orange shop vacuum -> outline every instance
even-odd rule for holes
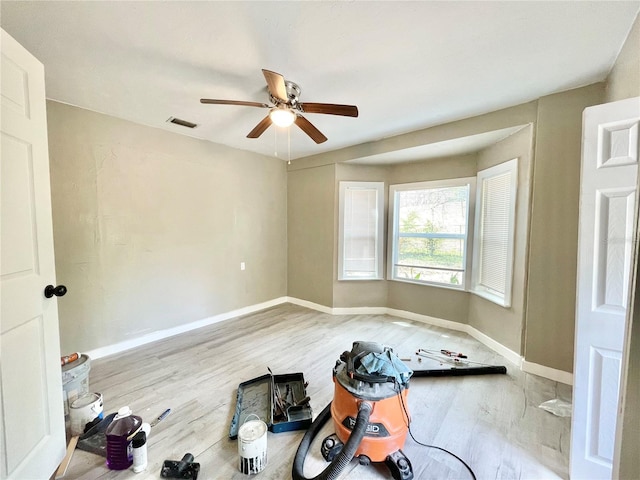
[[[414,477],[411,463],[402,451],[409,428],[409,414],[407,406],[407,397],[409,389],[409,380],[413,372],[393,353],[392,349],[373,342],[354,342],[351,351],[342,353],[333,370],[334,400],[321,412],[303,437],[294,459],[292,476],[294,480],[315,480],[336,479],[353,458],[357,457],[362,465],[367,465],[371,462],[385,462],[395,480],[410,480]],[[321,446],[321,454],[330,464],[319,474],[311,479],[304,477],[303,472],[304,461],[311,444],[330,416],[333,420],[335,433],[325,438]]]

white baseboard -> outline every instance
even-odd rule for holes
[[[562,383],[569,385],[573,385],[573,375],[572,373],[560,370],[523,360],[522,365],[522,371],[540,376]]]
[[[287,302],[324,313],[333,314],[333,309],[330,307],[304,300],[293,297],[285,297]]]
[[[492,338],[470,325],[406,311],[383,307],[343,307],[333,308],[292,297],[287,297],[287,302],[333,315],[366,314],[386,314],[398,317],[422,322],[436,326],[466,333],[501,355],[518,368],[525,372],[537,375],[555,381],[571,385],[573,384],[573,374],[541,365],[526,361],[521,355],[498,342]]]
[[[468,334],[485,345],[498,353],[519,368],[521,368],[522,360],[521,356],[470,325],[438,318],[395,309],[387,309],[387,314],[422,322],[432,325],[456,331],[460,331]]]
[[[344,315],[365,314],[378,315],[385,314],[389,310],[385,307],[340,307],[336,308],[333,308],[331,313],[334,315]]]
[[[384,313],[406,319],[413,320],[448,329],[450,330],[466,332],[466,325],[459,322],[451,321],[407,311],[387,308]]]
[[[504,357],[520,369],[522,369],[523,358],[517,353],[498,342],[470,325],[466,325],[468,334],[488,347]]]
[[[171,328],[157,331],[135,338],[85,352],[91,359],[101,358],[166,338],[237,317],[252,313],[285,303],[290,303],[314,310],[333,315],[354,315],[358,314],[387,315],[423,322],[427,324],[467,333],[474,338],[501,355],[523,371],[566,384],[573,385],[573,377],[571,373],[551,368],[524,360],[521,356],[470,325],[406,311],[383,307],[343,307],[333,308],[312,302],[287,296],[216,315],[200,320]]]
[[[233,318],[249,314],[287,302],[287,297],[281,297],[272,300],[216,315],[203,319],[167,329],[156,331],[145,335],[121,342],[92,350],[84,353],[92,359],[96,359],[101,358],[166,338],[210,325]]]

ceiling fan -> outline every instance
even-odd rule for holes
[[[354,117],[358,117],[358,108],[353,105],[330,104],[324,103],[302,103],[299,99],[301,88],[293,82],[287,80],[280,74],[266,69],[262,69],[267,84],[271,105],[265,103],[244,101],[209,99],[204,98],[199,101],[204,104],[215,104],[249,106],[270,109],[269,114],[262,120],[255,127],[246,137],[251,138],[258,138],[273,123],[279,126],[287,127],[294,123],[318,144],[325,142],[327,138],[310,122],[301,113],[318,113]]]

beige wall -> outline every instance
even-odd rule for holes
[[[288,295],[318,304],[331,306],[333,302],[334,214],[335,184],[335,164],[291,172],[289,172],[287,186],[288,210],[287,231],[288,245]]]
[[[386,185],[476,176],[477,171],[514,158],[519,158],[519,189],[517,219],[513,303],[511,308],[505,309],[467,292],[386,280],[373,282],[337,281],[334,274],[334,307],[383,306],[462,323],[469,323],[479,330],[515,351],[520,352],[524,322],[526,273],[531,161],[533,145],[533,126],[529,125],[501,142],[478,153],[405,164],[398,164],[380,167],[341,163],[336,165],[338,173],[337,180],[384,181]],[[388,231],[388,215],[385,211],[385,232]],[[336,232],[340,229],[336,222],[335,228]]]
[[[466,324],[468,320],[468,305],[470,293],[464,291],[393,281],[388,281],[388,307]],[[454,178],[475,177],[477,170],[477,158],[475,154],[434,159],[422,162],[394,165],[389,172],[389,185],[425,181],[441,180]]]
[[[477,163],[478,172],[514,158],[518,158],[518,187],[516,203],[516,223],[514,243],[514,262],[511,307],[505,308],[475,295],[470,295],[469,304],[468,323],[483,333],[515,352],[522,352],[522,339],[525,328],[526,287],[528,264],[529,215],[530,207],[530,193],[533,147],[533,125],[529,125],[504,140],[480,152]]]
[[[470,154],[403,164],[377,166],[343,163],[335,163],[336,178],[334,188],[333,211],[325,211],[326,219],[333,218],[334,267],[332,272],[333,286],[333,304],[322,304],[331,307],[387,307],[463,323],[473,320],[474,326],[485,333],[493,335],[510,348],[520,352],[524,313],[524,303],[526,254],[533,127],[530,125],[481,154]],[[416,182],[475,176],[481,163],[483,168],[520,156],[519,220],[517,234],[518,244],[516,254],[518,258],[515,279],[514,306],[507,311],[467,292],[393,281],[337,281],[338,209],[338,185],[340,181],[383,181],[387,193],[389,185]],[[307,180],[319,167],[313,165],[306,169],[299,163],[296,169],[289,172],[289,188],[300,181],[300,172],[311,172],[301,178]],[[474,124],[477,132],[483,124],[482,119],[474,119],[469,122]],[[384,219],[386,244],[388,228],[388,214],[385,207]],[[292,255],[289,255],[290,270],[296,268]],[[308,184],[297,187],[311,193]],[[290,290],[290,295],[310,301],[307,296],[299,297]],[[315,218],[309,225],[320,221],[323,225],[326,221]],[[317,279],[304,283],[312,286]],[[483,315],[492,315],[490,320],[485,320]],[[320,202],[320,197],[315,197],[314,204]],[[307,294],[299,289],[298,294]],[[309,214],[299,217],[310,218]]]
[[[333,307],[387,307],[387,282],[383,280],[367,281],[337,281],[338,248],[334,250],[333,299]],[[352,181],[385,182],[385,192],[388,186],[387,179],[390,168],[385,166],[368,166],[343,163],[336,165],[335,194],[334,203],[335,207],[334,238],[334,245],[338,245],[339,226],[338,217],[339,193],[338,185],[340,181]],[[386,206],[388,200],[385,194],[385,212],[383,216],[384,238],[386,238],[387,226]],[[383,254],[386,263],[386,250]]]
[[[385,280],[373,281],[337,281],[337,248],[334,263],[334,300],[333,307],[387,307],[459,322],[467,323],[468,292],[459,291]],[[342,163],[336,164],[336,191],[339,181],[381,181],[385,183],[384,242],[386,246],[388,235],[388,185],[396,184],[474,176],[476,172],[476,155],[472,154],[411,163],[382,166],[376,166]],[[336,220],[334,227],[335,236],[334,245],[338,245],[339,226]],[[337,220],[338,199],[336,195],[334,214]],[[386,273],[386,257],[387,253],[386,248],[384,253],[385,261],[384,267]]]
[[[636,18],[631,30],[619,55],[607,79],[606,92],[606,98],[605,102],[610,102],[633,97],[640,96],[640,13]]]
[[[533,180],[527,312],[526,317],[526,335],[524,353],[527,361],[569,372],[573,372],[573,345],[575,314],[579,193],[580,183],[582,112],[586,107],[602,103],[604,96],[604,84],[594,85],[541,98],[539,102]]]
[[[323,304],[336,307],[365,306],[385,306],[393,308],[464,323],[468,323],[515,351],[525,355],[526,360],[560,370],[572,371],[577,241],[577,233],[582,109],[603,102],[604,84],[596,84],[542,98],[537,101],[444,125],[296,161],[289,168],[289,187],[294,174],[322,165],[335,165],[337,170],[333,194],[333,210],[325,213],[333,223],[333,249],[337,248],[337,199],[335,191],[339,179],[355,180],[354,172],[362,166],[352,165],[342,175],[344,161],[392,149],[414,147],[421,141],[431,143],[518,125],[531,125],[500,144],[476,156],[441,159],[389,167],[385,177],[387,184],[475,175],[476,170],[497,161],[504,161],[517,156],[524,158],[526,167],[521,169],[518,213],[516,286],[514,292],[514,306],[507,311],[469,293],[397,282],[365,282],[360,285],[335,281],[335,267],[331,272],[334,289],[333,304]],[[362,179],[371,180],[371,168],[362,171]]]
[[[535,140],[528,284],[526,295],[524,352],[527,360],[563,370],[571,371],[573,324],[581,111],[585,106],[640,94],[639,22],[638,18],[604,87],[597,85],[545,97],[540,100],[475,117],[294,161],[286,174],[283,162],[50,102],[48,106],[54,224],[58,276],[71,290],[60,304],[62,351],[88,350],[288,294],[327,306],[385,306],[472,324],[515,350],[515,333],[504,335],[482,319],[496,313],[467,293],[392,282],[337,282],[335,273],[337,236],[337,181],[355,178],[353,172],[363,167],[341,163],[354,158],[443,141],[507,127],[532,123]],[[424,162],[383,170],[387,184],[468,175],[469,162],[449,159],[447,164]],[[381,172],[369,169],[362,177],[371,180]],[[241,260],[248,264],[245,273],[238,269]]]
[[[286,295],[286,172],[284,162],[172,133],[139,125],[55,102],[47,102],[48,112],[53,218],[57,279],[69,287],[69,293],[59,301],[62,352],[87,351]],[[246,271],[240,272],[240,261],[246,262]]]

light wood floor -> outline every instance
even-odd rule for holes
[[[571,387],[521,372],[499,355],[465,334],[385,315],[358,315],[332,316],[289,304],[284,304],[267,310],[217,324],[92,362],[90,376],[90,391],[103,393],[105,414],[127,405],[145,421],[150,421],[167,408],[173,412],[152,430],[148,440],[148,469],[140,474],[107,470],[104,457],[76,450],[66,476],[71,479],[157,479],[164,459],[180,460],[185,452],[191,452],[201,466],[199,479],[247,479],[238,469],[237,443],[228,439],[229,426],[234,413],[237,384],[267,373],[267,366],[276,374],[302,372],[309,383],[307,390],[316,416],[333,397],[332,369],[340,354],[356,340],[377,341],[393,347],[398,356],[413,358],[406,364],[415,369],[424,368],[414,354],[417,349],[447,349],[465,353],[474,361],[507,365],[508,375],[412,379],[408,399],[412,419],[411,430],[418,441],[448,449],[470,464],[478,479],[541,479],[568,478],[570,419],[557,417],[539,408],[542,402],[555,398],[570,399]],[[423,447],[408,438],[403,451],[411,459],[416,479],[466,479],[471,477],[457,460],[440,451]],[[304,432],[268,433],[268,466],[255,477],[265,479],[290,479],[293,457]],[[391,479],[385,465],[361,466],[354,459],[339,478],[350,479]],[[317,440],[311,448],[305,466],[305,476],[313,477],[325,467]],[[321,439],[333,431],[329,421],[317,439]]]

